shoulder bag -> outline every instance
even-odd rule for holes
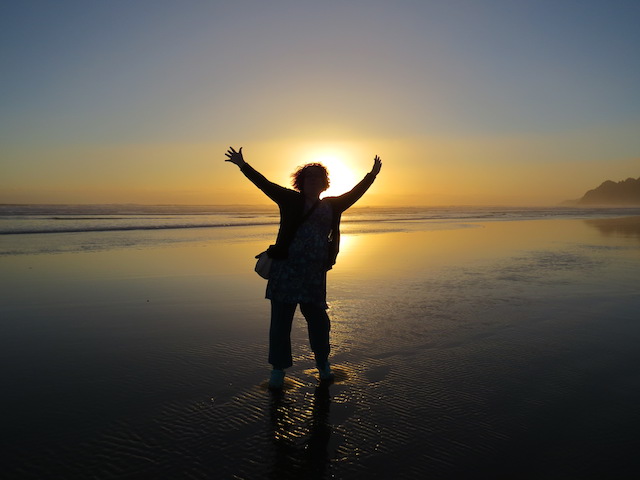
[[[282,246],[272,245],[268,249],[255,256],[257,261],[254,269],[259,276],[265,279],[269,279],[269,277],[273,259],[269,254],[270,250],[281,250]],[[310,217],[310,216],[320,203],[320,199],[312,205],[312,206],[302,218],[296,227],[296,231],[306,219]]]

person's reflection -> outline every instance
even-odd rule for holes
[[[332,427],[329,420],[330,402],[330,394],[327,385],[320,385],[315,389],[310,418],[308,410],[301,410],[298,404],[286,398],[286,392],[272,392],[270,402],[270,435],[275,448],[273,467],[268,478],[279,479],[294,478],[317,479],[324,478],[329,461],[329,455],[327,449],[332,432]]]

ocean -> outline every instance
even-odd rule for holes
[[[328,276],[327,297],[331,322],[331,360],[337,381],[327,389],[319,386],[303,318],[297,312],[292,332],[293,361],[281,396],[267,391],[269,310],[264,281],[253,272],[254,256],[275,240],[278,217],[275,207],[222,206],[55,205],[1,205],[0,212],[0,361],[2,365],[2,477],[13,479],[272,479],[631,478],[640,468],[637,433],[640,428],[640,348],[640,208],[497,207],[353,208],[344,215],[340,256]]]
[[[255,237],[257,229],[277,225],[279,218],[277,208],[272,206],[123,205],[119,204],[95,205],[0,205],[0,255],[10,255],[80,251],[191,240],[207,230],[233,229],[237,241]],[[411,231],[436,228],[440,225],[476,221],[506,221],[544,219],[596,218],[640,215],[640,207],[604,207],[596,208],[558,207],[487,207],[452,206],[448,207],[354,207],[343,214],[342,231],[353,234],[378,232]],[[198,233],[175,235],[175,230],[202,230]],[[220,232],[210,232],[216,236]]]

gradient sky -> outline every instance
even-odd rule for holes
[[[322,158],[334,166],[334,184],[339,191],[369,171],[375,153],[383,157],[383,172],[362,204],[553,204],[576,197],[606,181],[640,176],[640,4],[639,0],[496,0],[292,1],[116,0],[40,1],[4,1],[0,8],[0,203],[114,203],[253,204],[267,202],[223,156],[228,146],[243,146],[246,160],[272,180],[287,185],[291,171],[300,164]]]

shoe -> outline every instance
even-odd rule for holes
[[[280,369],[272,369],[268,385],[270,389],[277,390],[282,389],[284,384],[285,371]]]
[[[319,375],[321,381],[324,382],[333,382],[335,378],[334,372],[332,371],[329,363],[328,362],[322,367],[318,367]]]

